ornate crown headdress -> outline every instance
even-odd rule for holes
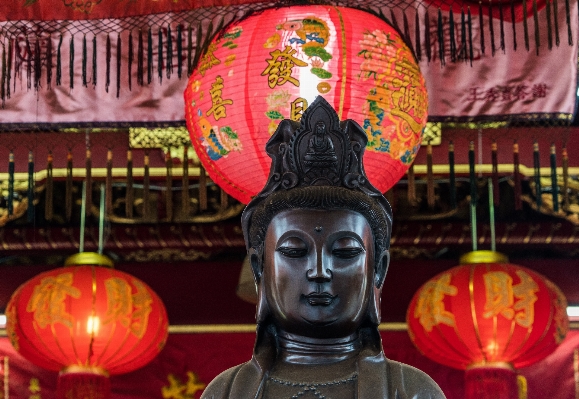
[[[367,141],[366,134],[359,124],[352,120],[340,121],[335,110],[322,96],[318,96],[303,114],[300,123],[287,119],[283,120],[266,145],[266,151],[272,159],[269,177],[263,189],[247,206],[242,216],[242,225],[248,249],[250,248],[250,226],[252,217],[257,208],[269,197],[281,192],[311,187],[326,187],[328,192],[335,192],[344,189],[352,190],[364,194],[364,198],[368,197],[381,208],[387,221],[391,225],[391,208],[384,196],[369,181],[364,171],[362,160]],[[316,189],[318,196],[322,192]]]

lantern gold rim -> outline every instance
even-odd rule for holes
[[[501,264],[505,264],[509,261],[507,256],[499,252],[488,250],[478,250],[476,251],[472,251],[465,254],[460,257],[459,262],[461,265],[472,264],[489,264],[494,263]]]
[[[115,267],[113,261],[108,257],[104,255],[94,252],[80,252],[82,253],[77,253],[70,256],[65,260],[64,265],[69,266],[87,265],[102,266],[111,268]]]
[[[514,371],[515,369],[511,363],[505,362],[486,362],[482,361],[484,362],[479,362],[473,363],[466,367],[466,370],[478,369],[483,368],[488,368],[505,369],[509,370]]]
[[[109,377],[109,373],[104,369],[100,367],[90,366],[72,365],[65,368],[60,371],[60,375],[69,374],[89,374],[100,375],[105,377]]]

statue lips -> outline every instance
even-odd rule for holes
[[[304,296],[309,304],[313,306],[326,306],[330,305],[337,296],[338,295],[332,295],[326,292],[312,292]]]

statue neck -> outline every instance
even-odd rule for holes
[[[279,345],[279,351],[282,361],[293,364],[329,364],[353,358],[358,354],[361,348],[361,343],[357,333],[351,335],[344,338],[336,339],[319,339],[301,336],[281,331],[278,333]]]

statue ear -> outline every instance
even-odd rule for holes
[[[390,259],[390,255],[388,250],[384,250],[378,257],[376,260],[375,279],[374,283],[376,288],[381,289],[385,279],[389,265]]]
[[[253,247],[249,249],[248,254],[250,263],[253,273],[254,279],[256,284],[259,284],[263,270],[263,253],[262,246],[258,247]]]

